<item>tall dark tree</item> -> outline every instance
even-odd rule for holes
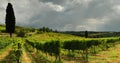
[[[11,3],[8,3],[6,11],[6,19],[5,17],[6,30],[7,33],[10,33],[10,37],[12,37],[12,33],[16,32],[15,31],[15,17],[13,8]]]
[[[88,38],[88,31],[85,31],[85,38]]]

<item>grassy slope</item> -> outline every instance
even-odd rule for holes
[[[30,28],[18,26],[17,25],[15,30],[17,30],[15,31],[24,29],[26,30],[29,30]],[[5,25],[0,24],[0,31],[5,31]]]
[[[43,33],[41,34],[36,34],[29,37],[27,38],[32,39],[33,39],[41,41],[44,41],[49,40],[47,41],[52,40],[62,40],[60,39],[65,40],[78,39],[82,38],[80,39],[85,39],[85,38],[71,35],[67,34],[55,33]]]
[[[118,44],[114,47],[110,48],[106,51],[102,51],[100,52],[94,56],[90,56],[89,60],[90,62],[88,63],[120,63],[120,51],[119,53],[120,49],[120,44]]]
[[[44,33],[40,34],[35,34],[31,36],[28,37],[29,40],[44,41],[43,42],[45,41],[56,40],[66,41],[64,40],[88,40],[95,39],[93,40],[100,39],[108,39],[119,38],[117,37],[113,37],[99,38],[86,38],[72,35],[68,34],[56,33]]]
[[[4,25],[0,25],[0,31],[3,30],[5,30],[5,26]]]

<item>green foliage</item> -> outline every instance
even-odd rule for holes
[[[51,55],[53,54],[57,56],[61,55],[60,54],[60,42],[58,41],[49,41],[51,42],[46,42],[43,46],[43,50]]]
[[[43,32],[52,32],[53,30],[47,27],[43,27],[38,29],[40,30],[38,31]]]
[[[63,63],[65,62],[61,61],[56,60],[51,63]]]
[[[48,54],[52,56],[54,56],[58,58],[60,58],[57,56],[63,56],[61,55],[69,57],[73,58],[71,57],[76,57],[76,55],[78,55],[77,57],[83,56],[82,57],[82,59],[86,61],[87,61],[90,54],[93,53],[91,54],[96,54],[96,50],[97,52],[103,50],[107,50],[107,48],[112,46],[112,45],[120,40],[118,37],[104,38],[86,38],[88,39],[79,37],[63,34],[55,33],[42,33],[44,34],[37,35],[33,35],[33,38],[32,36],[26,39],[28,40],[26,40],[27,42],[28,43],[38,50],[40,50],[44,53],[46,53],[46,56]],[[69,51],[69,55],[68,53]],[[99,47],[99,50],[98,49]]]
[[[70,41],[66,41],[63,43],[63,47],[64,49],[73,50],[73,51],[76,50],[84,50],[88,48],[89,48],[94,45],[95,46],[99,45],[101,43],[96,40],[85,40],[87,41],[83,40],[82,41],[78,40],[72,40]]]
[[[14,39],[15,42],[13,42],[13,46],[12,53],[13,54],[15,59],[17,63],[20,63],[21,62],[20,58],[21,60],[22,53],[22,49],[23,43],[22,39],[18,38]]]
[[[0,37],[0,49],[1,49],[11,44],[13,41],[12,39],[4,37]]]
[[[22,30],[23,31],[19,31],[17,34],[18,37],[25,37],[26,33]]]
[[[70,57],[75,57],[76,54],[72,51],[73,52],[68,52],[67,56]]]
[[[60,57],[60,49],[61,51],[60,47],[61,49],[60,41],[56,40],[57,41],[51,41],[43,43],[37,42],[38,41],[32,42],[28,40],[25,41],[35,48],[42,51],[46,53],[49,53],[49,55],[54,56],[52,55],[56,56],[56,59],[59,55]]]

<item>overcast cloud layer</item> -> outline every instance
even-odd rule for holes
[[[4,24],[5,20],[5,14],[6,7],[8,2],[11,2],[13,5],[16,18],[17,25],[32,27],[36,27],[39,28],[45,26],[50,27],[50,28],[59,30],[64,31],[82,31],[86,30],[93,31],[120,31],[120,0],[0,0],[0,24]]]

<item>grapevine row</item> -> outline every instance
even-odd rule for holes
[[[110,47],[111,45],[112,47],[115,43],[119,41],[119,38],[115,38],[113,39],[105,39],[91,40],[71,40],[62,42],[59,40],[57,40],[47,41],[43,43],[43,42],[36,41],[32,40],[28,40],[28,39],[25,41],[33,47],[37,49],[38,50],[40,50],[44,52],[45,53],[49,53],[49,55],[53,55],[57,58],[55,59],[59,58],[60,59],[61,48],[62,49],[68,50],[71,51],[79,50],[77,51],[81,51],[85,52],[81,54],[85,54],[86,57],[84,57],[84,60],[86,60],[88,56],[88,51],[91,50],[89,49],[94,47],[94,51],[95,51],[95,47],[99,46],[99,48],[100,46],[102,50],[104,50]]]

